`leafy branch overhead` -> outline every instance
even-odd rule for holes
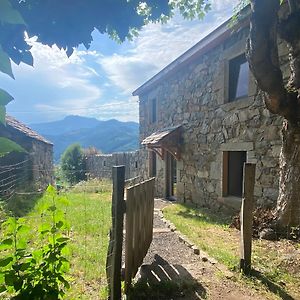
[[[14,79],[11,61],[18,65],[22,62],[29,65],[33,66],[33,58],[30,51],[31,47],[28,43],[28,37],[37,37],[37,41],[50,46],[55,44],[61,49],[65,49],[68,56],[72,54],[75,47],[82,43],[88,49],[92,41],[92,33],[95,29],[102,33],[107,33],[113,38],[121,42],[136,35],[139,29],[148,22],[166,22],[173,14],[176,8],[186,18],[202,17],[210,8],[209,0],[146,0],[142,2],[138,0],[75,0],[71,1],[61,0],[0,0],[0,72],[7,74]],[[5,124],[5,105],[14,98],[1,88],[0,88],[0,123]]]

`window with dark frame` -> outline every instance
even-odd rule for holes
[[[156,153],[152,151],[150,152],[149,153],[149,176],[152,177],[156,177],[157,172],[156,171],[157,167],[156,169]]]
[[[243,181],[243,168],[246,161],[246,151],[227,151],[223,153],[223,196],[231,196],[242,197]]]
[[[249,80],[249,65],[244,54],[234,58],[229,61],[229,102],[232,102],[244,97],[248,96]]]
[[[156,122],[157,120],[157,101],[155,97],[154,99],[150,100],[149,115],[149,123],[151,124]]]

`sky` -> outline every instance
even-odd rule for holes
[[[139,36],[132,41],[119,44],[112,40],[107,36],[94,31],[91,47],[87,50],[82,46],[78,47],[69,58],[55,46],[51,48],[39,43],[33,38],[31,39],[34,62],[34,67],[29,66],[22,63],[18,66],[13,64],[14,80],[4,74],[0,74],[1,87],[8,91],[15,99],[7,107],[7,113],[28,124],[49,122],[62,119],[68,115],[77,115],[97,118],[101,120],[116,119],[123,121],[133,121],[138,122],[138,98],[132,96],[132,92],[217,27],[229,18],[233,12],[233,8],[239,0],[212,0],[212,9],[203,20],[186,21],[178,13],[166,24],[149,24],[140,31]]]

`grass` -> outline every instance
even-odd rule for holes
[[[238,263],[238,233],[229,228],[230,219],[225,215],[213,213],[207,209],[199,209],[182,204],[177,204],[166,207],[164,210],[165,217],[174,223],[178,230],[187,236],[201,249],[231,269],[234,269]]]
[[[164,209],[164,214],[166,218],[173,222],[177,229],[185,235],[201,249],[232,270],[238,270],[239,258],[239,231],[229,227],[231,222],[231,218],[219,212],[217,213],[207,209],[201,208],[197,208],[184,204],[175,204],[169,206]],[[288,297],[291,295],[296,299],[300,299],[300,276],[299,272],[300,266],[300,252],[297,244],[293,242],[285,240],[277,241],[273,242],[264,240],[253,240],[252,265],[254,270],[253,277],[248,278],[243,282],[251,281],[255,284],[263,283],[267,288],[277,295],[284,299],[293,299]],[[238,278],[244,278],[244,276],[238,276]]]
[[[94,181],[91,185],[88,183],[82,183],[77,187],[61,194],[68,200],[69,204],[65,209],[65,216],[70,226],[69,235],[70,239],[66,255],[70,262],[70,269],[67,278],[71,286],[64,299],[96,299],[107,299],[106,286],[106,275],[105,270],[108,241],[108,234],[111,223],[111,188],[106,184],[101,186],[96,189],[96,184]],[[30,212],[24,216],[30,226],[31,230],[29,234],[32,241],[32,245],[38,243],[35,237],[38,227],[42,224],[43,220],[40,213],[42,207],[51,200],[46,195],[39,198]]]

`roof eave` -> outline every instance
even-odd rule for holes
[[[231,18],[226,21],[188,50],[168,65],[138,88],[131,94],[134,96],[138,96],[144,93],[150,89],[162,79],[172,74],[179,69],[201,55],[202,55],[218,45],[228,37],[229,37],[233,30],[235,30],[237,26],[240,28],[242,28],[249,24],[249,17],[247,17],[236,26],[230,26]]]

